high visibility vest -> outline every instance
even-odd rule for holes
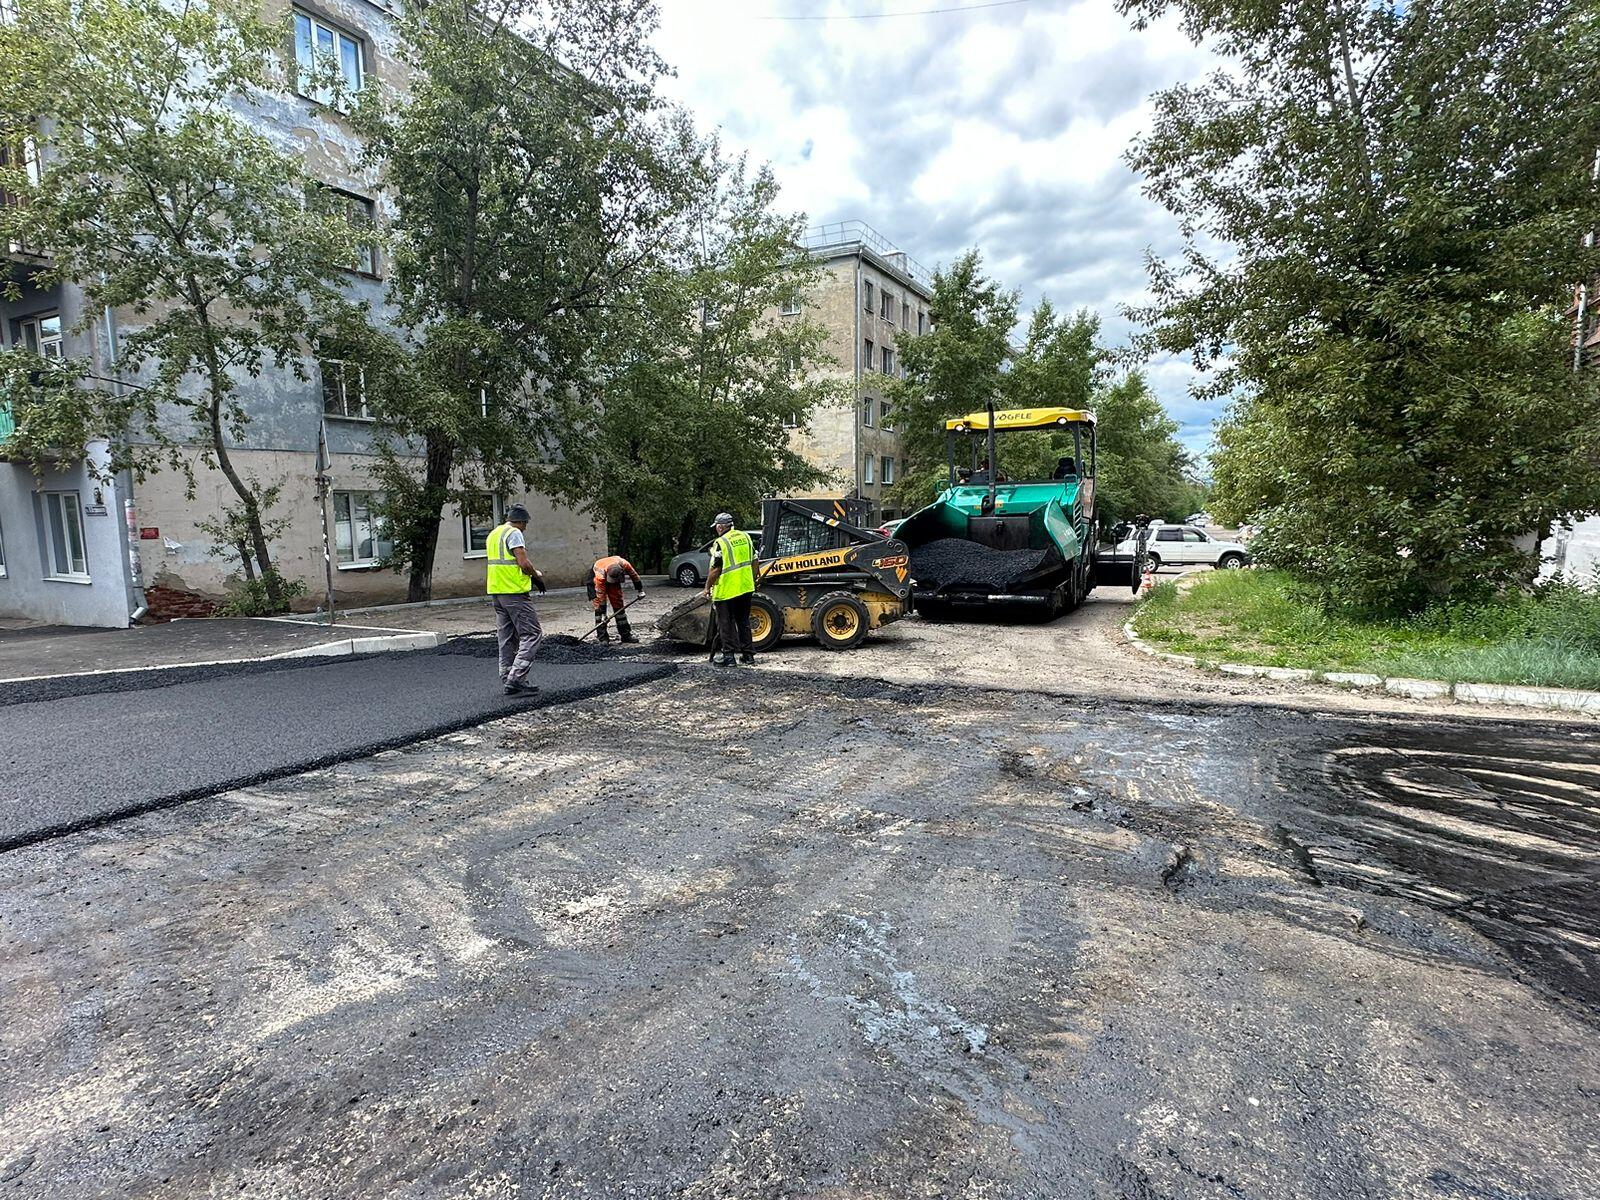
[[[755,588],[753,543],[749,535],[736,529],[717,538],[715,545],[720,556],[721,570],[712,587],[712,600],[723,601],[753,592]]]
[[[525,594],[531,591],[532,585],[531,577],[524,573],[511,552],[505,547],[505,538],[514,528],[509,524],[502,524],[492,529],[487,540],[487,593],[491,595]]]

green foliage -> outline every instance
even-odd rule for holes
[[[1112,381],[1107,368],[1109,354],[1099,345],[1099,318],[1086,310],[1061,315],[1046,299],[1031,314],[1023,344],[1013,353],[1005,340],[1017,317],[1017,297],[984,276],[975,250],[935,277],[932,333],[900,341],[905,378],[887,381],[885,388],[907,453],[908,468],[894,490],[895,499],[908,513],[933,501],[948,483],[944,422],[951,417],[981,410],[991,395],[999,408],[1060,407],[1094,410],[1097,420],[1097,507],[1104,527],[1139,514],[1177,520],[1196,510],[1205,491],[1189,478],[1192,458],[1176,439],[1177,429],[1138,371]],[[1071,433],[1038,432],[1002,434],[997,449],[1002,470],[1012,479],[1049,479],[1061,457],[1074,451]]]
[[[16,21],[0,24],[0,143],[33,146],[48,132],[48,153],[38,157],[37,179],[21,161],[0,169],[0,185],[22,201],[0,209],[0,240],[27,243],[48,255],[26,280],[41,289],[68,280],[82,289],[84,328],[110,307],[132,315],[120,347],[127,380],[90,379],[83,364],[32,383],[18,398],[18,445],[35,452],[47,447],[80,461],[89,436],[112,438],[111,469],[190,468],[179,446],[198,444],[203,465],[222,471],[240,504],[251,555],[269,593],[277,588],[252,482],[236,471],[227,448],[242,439],[247,421],[236,383],[269,367],[298,371],[312,332],[335,320],[345,306],[330,280],[352,253],[355,236],[343,221],[305,207],[305,187],[293,162],[242,114],[245,101],[275,86],[283,29],[260,20],[253,5],[224,0],[173,6],[134,0],[20,0]],[[14,277],[5,291],[14,300],[22,290]]]
[[[1573,283],[1600,273],[1600,255],[1582,236],[1600,222],[1593,168],[1600,131],[1600,12],[1593,5],[1497,0],[1287,6],[1260,0],[1121,0],[1142,21],[1176,8],[1195,39],[1211,39],[1233,64],[1201,83],[1160,93],[1152,132],[1131,154],[1152,196],[1181,217],[1190,242],[1180,261],[1153,265],[1154,304],[1138,314],[1154,326],[1150,344],[1217,368],[1211,392],[1234,397],[1215,455],[1216,515],[1260,523],[1259,557],[1298,573],[1325,603],[1404,612],[1457,592],[1491,590],[1528,578],[1535,563],[1517,540],[1569,514],[1600,507],[1600,409],[1593,372],[1574,378],[1567,308]]]
[[[559,494],[594,497],[594,509],[615,535],[619,552],[654,557],[707,540],[710,519],[718,510],[729,510],[748,526],[758,523],[760,499],[821,484],[826,477],[789,446],[787,422],[803,424],[818,406],[847,403],[847,384],[829,374],[823,327],[806,317],[777,315],[785,302],[801,297],[821,282],[820,269],[798,247],[804,218],[775,211],[779,189],[769,169],[750,172],[743,159],[721,163],[713,154],[706,159],[706,181],[694,199],[683,235],[614,313],[596,355],[612,366],[603,407],[589,429],[591,440],[550,475],[548,486]]]
[[[427,597],[443,505],[476,490],[507,492],[540,479],[560,484],[581,474],[605,371],[591,356],[614,307],[678,227],[698,174],[698,147],[687,121],[663,110],[654,89],[663,68],[648,44],[656,20],[650,6],[616,0],[498,0],[487,7],[454,2],[408,5],[402,25],[410,77],[405,92],[365,91],[355,113],[395,208],[390,297],[405,333],[398,350],[367,346],[365,354],[384,363],[375,409],[389,437],[376,473],[395,535],[396,560],[410,565],[410,598]],[[566,473],[545,470],[552,461],[570,465]],[[558,496],[587,500],[560,486]]]
[[[289,611],[290,602],[307,592],[304,581],[284,579],[275,564],[268,567],[266,575],[246,578],[232,577],[227,597],[216,607],[215,615],[223,617],[257,617],[277,615]]]
[[[1140,635],[1168,649],[1214,662],[1235,662],[1459,681],[1587,688],[1600,687],[1600,592],[1557,582],[1474,601],[1452,600],[1411,616],[1382,618],[1354,609],[1328,609],[1316,589],[1308,589],[1293,575],[1282,570],[1220,571],[1200,577],[1181,590],[1169,582],[1158,586],[1141,604],[1133,620]]]

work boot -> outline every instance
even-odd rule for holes
[[[514,683],[507,681],[503,689],[505,695],[529,698],[538,696],[540,691],[539,687],[520,683]]]
[[[753,653],[741,653],[739,660],[740,662],[747,665],[755,665],[756,659]]]
[[[731,667],[735,665],[735,657],[730,653],[723,653],[720,658],[716,660],[716,665],[726,667]]]
[[[630,633],[620,636],[620,642],[624,644],[637,644],[640,640]]]

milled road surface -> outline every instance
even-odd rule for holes
[[[845,1197],[1588,1200],[1600,1194],[1600,905],[1600,736],[1592,728],[1076,698],[690,668],[671,679],[191,803],[0,856],[0,1196],[77,1197]]]
[[[537,662],[532,678],[542,688],[538,699],[506,697],[497,681],[494,660],[447,651],[381,655],[328,665],[266,664],[262,670],[225,668],[177,683],[159,673],[61,680],[62,697],[0,706],[5,732],[0,742],[0,850],[195,796],[380,750],[491,719],[531,704],[558,703],[656,678],[672,668],[622,658]],[[18,685],[31,696],[53,683]],[[87,685],[103,689],[90,695],[72,694]],[[482,639],[475,648],[492,654],[492,646]]]

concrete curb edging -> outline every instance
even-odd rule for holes
[[[1468,683],[1381,676],[1367,673],[1330,671],[1230,663],[1212,663],[1192,656],[1163,651],[1151,645],[1135,632],[1131,620],[1123,625],[1123,634],[1134,647],[1152,657],[1191,668],[1210,669],[1233,675],[1288,681],[1322,682],[1347,687],[1380,690],[1416,699],[1448,699],[1460,703],[1493,704],[1584,713],[1600,716],[1600,692],[1564,688]]]

